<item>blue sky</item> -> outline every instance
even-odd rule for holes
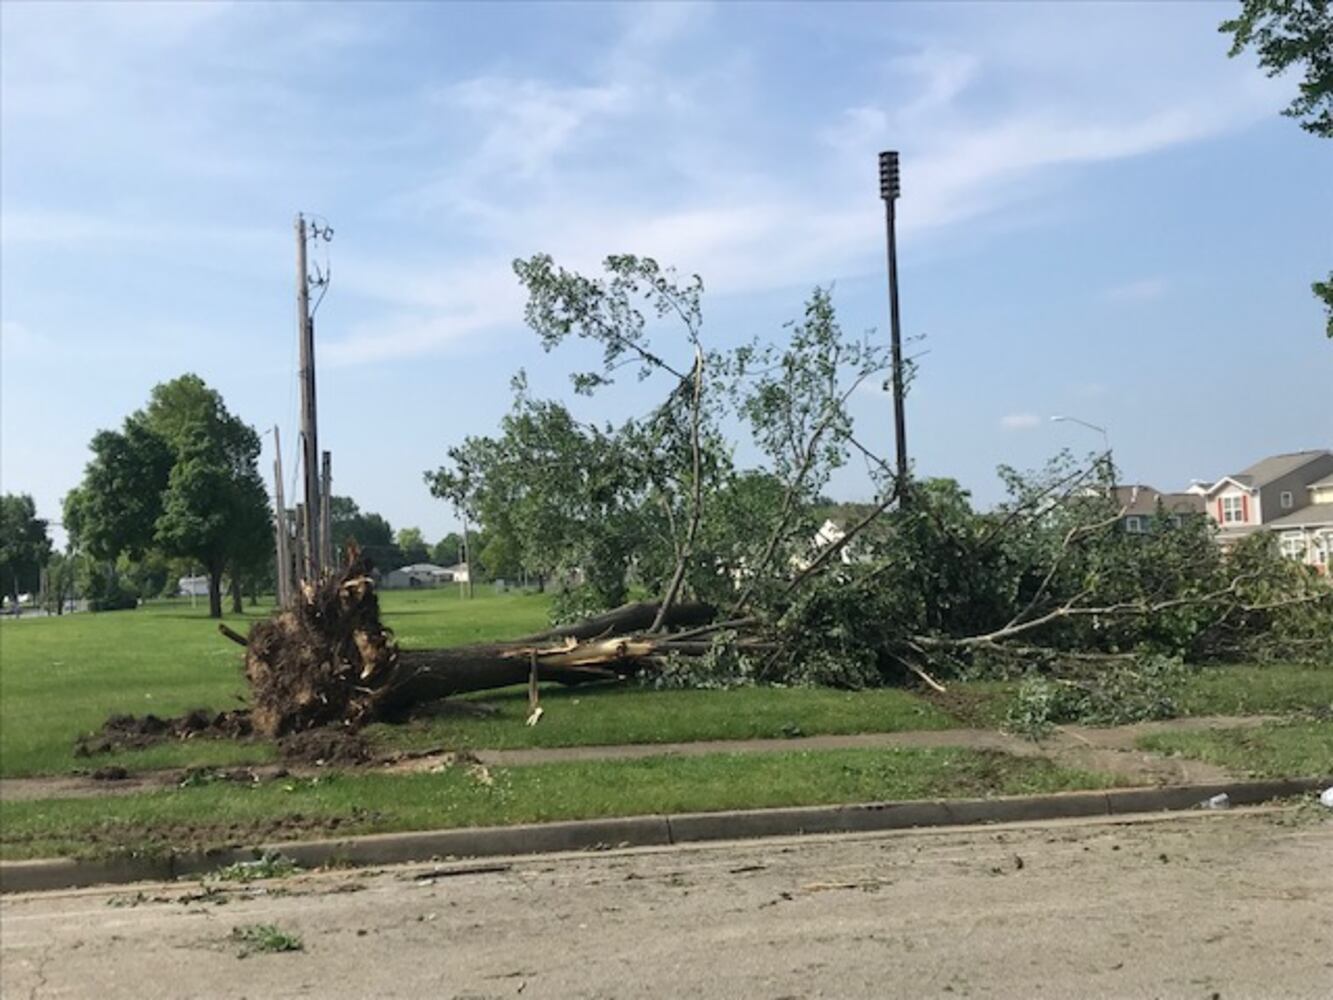
[[[1265,78],[1248,57],[1230,60],[1216,26],[1235,4],[490,5],[6,4],[0,7],[0,317],[3,321],[1,478],[4,490],[31,492],[47,517],[81,476],[90,436],[143,404],[153,383],[193,370],[222,391],[232,409],[262,430],[281,423],[290,480],[296,409],[292,215],[304,209],[333,224],[332,286],[318,316],[322,444],[334,451],[335,490],[433,539],[453,525],[452,512],[428,496],[420,475],[466,434],[489,432],[508,405],[508,376],[526,366],[537,390],[564,394],[568,356],[545,356],[527,329],[509,261],[541,250],[582,269],[617,251],[647,254],[705,278],[707,335],[717,343],[776,333],[815,284],[831,284],[846,329],[886,328],[882,227],[875,158],[883,147],[903,151],[900,249],[904,327],[925,352],[908,411],[909,446],[921,474],[956,476],[984,503],[997,499],[996,463],[1034,466],[1062,446],[1091,451],[1097,435],[1046,418],[1064,412],[1106,426],[1127,478],[1169,488],[1232,471],[1272,452],[1333,445],[1333,353],[1308,284],[1333,261],[1333,148],[1278,115],[1295,83]],[[856,399],[865,438],[888,446],[891,409],[879,392]],[[868,492],[863,470],[848,466],[834,490],[848,499]],[[628,390],[584,411],[601,417],[636,401]]]

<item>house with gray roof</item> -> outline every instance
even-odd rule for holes
[[[1333,477],[1333,450],[1315,449],[1267,457],[1240,471],[1217,480],[1203,494],[1206,512],[1219,526],[1219,540],[1224,547],[1257,530],[1276,526],[1275,522],[1294,517],[1315,503],[1314,495],[1324,496],[1323,490],[1312,490],[1312,486]]]
[[[1277,534],[1279,545],[1284,554],[1313,566],[1321,573],[1333,573],[1333,473],[1307,485],[1310,503],[1295,511],[1276,519],[1267,526]]]
[[[1191,492],[1165,493],[1143,484],[1113,486],[1112,492],[1114,500],[1121,509],[1120,526],[1127,534],[1143,534],[1151,531],[1154,520],[1159,513],[1167,516],[1178,526],[1185,517],[1202,517],[1205,513],[1205,504],[1202,496]]]

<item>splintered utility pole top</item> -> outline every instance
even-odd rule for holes
[[[309,278],[307,260],[307,221],[301,213],[295,219],[297,247],[297,304],[300,365],[301,401],[300,418],[304,483],[304,535],[302,547],[305,559],[300,569],[303,580],[317,582],[320,575],[319,517],[320,467],[317,432],[316,391],[314,360],[313,320],[309,311]]]
[[[308,240],[314,239],[332,240],[332,228],[298,213],[294,222],[297,245],[297,303],[301,393],[301,432],[305,514],[302,541],[303,559],[298,567],[298,574],[308,582],[317,584],[326,565],[331,539],[326,538],[328,519],[321,481],[321,454],[318,441],[313,316],[310,299],[311,278],[307,256]],[[326,288],[329,278],[327,269],[320,271],[317,266],[314,284],[321,289]]]

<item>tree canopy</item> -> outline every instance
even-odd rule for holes
[[[73,542],[96,559],[112,564],[123,552],[139,559],[151,546],[166,555],[198,560],[210,577],[210,614],[220,617],[223,571],[231,572],[234,608],[239,610],[241,581],[246,575],[263,572],[272,553],[271,514],[267,494],[256,464],[261,446],[256,431],[228,411],[220,395],[196,375],[188,374],[154,387],[147,407],[127,417],[121,431],[100,431],[90,444],[93,454],[81,484],[65,498],[66,524]]]
[[[0,584],[16,606],[20,593],[35,593],[39,588],[41,571],[50,556],[51,548],[46,521],[37,517],[34,499],[29,494],[4,494],[0,499]]]
[[[1333,2],[1329,0],[1240,0],[1241,10],[1237,16],[1223,22],[1218,29],[1234,37],[1229,55],[1234,57],[1251,48],[1257,52],[1259,63],[1271,77],[1293,68],[1304,69],[1298,93],[1283,113],[1299,120],[1302,128],[1318,137],[1333,138]],[[1332,270],[1327,280],[1312,282],[1312,291],[1325,305],[1327,312],[1327,336],[1333,339],[1333,274]]]

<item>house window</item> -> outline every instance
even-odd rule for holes
[[[1222,520],[1224,524],[1243,523],[1245,519],[1244,514],[1244,498],[1240,496],[1232,495],[1221,498]]]
[[[1328,567],[1333,564],[1333,532],[1325,531],[1316,536],[1311,547],[1311,560],[1314,565]]]
[[[1291,509],[1294,503],[1292,491],[1283,491],[1280,495],[1280,505],[1282,509],[1287,510]]]
[[[1294,533],[1286,533],[1281,536],[1280,543],[1281,552],[1286,557],[1297,560],[1303,560],[1306,553],[1306,546],[1303,534],[1296,532]]]
[[[1143,518],[1139,516],[1132,516],[1125,517],[1125,529],[1127,533],[1136,534],[1144,532]]]

